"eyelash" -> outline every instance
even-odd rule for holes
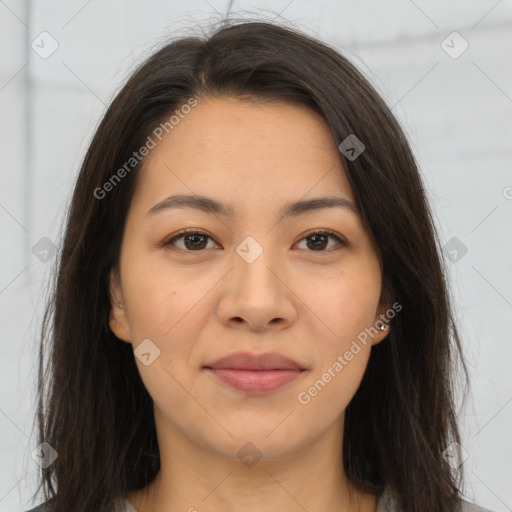
[[[188,228],[177,233],[160,244],[159,245],[161,248],[170,246],[175,241],[187,235],[195,234],[207,237],[212,240],[215,241],[211,236],[206,233],[195,228]],[[313,230],[305,233],[299,242],[314,235],[323,235],[331,237],[337,240],[341,246],[345,247],[347,244],[345,240],[335,233],[329,230]],[[339,250],[334,248],[316,251],[312,250],[307,252],[326,252],[328,253],[334,250]],[[203,252],[205,249],[195,251],[191,250],[178,248],[177,250],[184,252]]]

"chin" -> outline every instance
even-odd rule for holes
[[[210,440],[210,445],[216,451],[229,458],[237,459],[243,462],[244,457],[248,457],[253,460],[277,460],[299,448],[301,444],[300,439],[295,439],[283,425],[278,426],[279,422],[259,427],[259,428],[241,425],[236,430],[227,428],[233,438],[227,434],[223,438],[217,442]]]

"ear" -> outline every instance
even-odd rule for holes
[[[379,331],[372,338],[371,345],[375,345],[383,341],[388,336],[391,329],[391,320],[395,315],[390,316],[389,312],[391,311],[395,314],[395,310],[392,306],[392,299],[388,290],[384,289],[382,292],[374,323],[374,327]],[[378,328],[384,324],[388,324],[388,327],[385,331]]]
[[[115,336],[123,341],[130,343],[130,332],[129,325],[126,313],[126,307],[118,274],[116,270],[112,270],[110,274],[109,292],[111,307],[109,317],[109,325],[111,330],[115,335]]]

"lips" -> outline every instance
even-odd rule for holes
[[[278,389],[297,378],[306,370],[298,363],[278,353],[253,354],[245,352],[237,352],[222,358],[204,367],[216,378],[226,385],[237,390],[250,394],[264,394]]]
[[[278,353],[273,352],[269,353],[253,354],[246,352],[236,352],[217,360],[211,364],[205,365],[206,368],[217,369],[230,369],[262,371],[267,370],[296,370],[300,371],[304,370],[299,363]]]

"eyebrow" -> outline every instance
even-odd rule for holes
[[[148,211],[146,215],[152,215],[158,212],[170,209],[174,209],[193,208],[208,213],[228,217],[233,217],[234,213],[234,209],[232,205],[222,203],[206,196],[194,195],[171,195],[166,198],[155,205]],[[279,218],[295,217],[308,212],[325,208],[343,208],[356,214],[359,215],[359,211],[355,204],[344,198],[333,196],[327,196],[304,200],[291,203],[286,203],[279,211]]]

